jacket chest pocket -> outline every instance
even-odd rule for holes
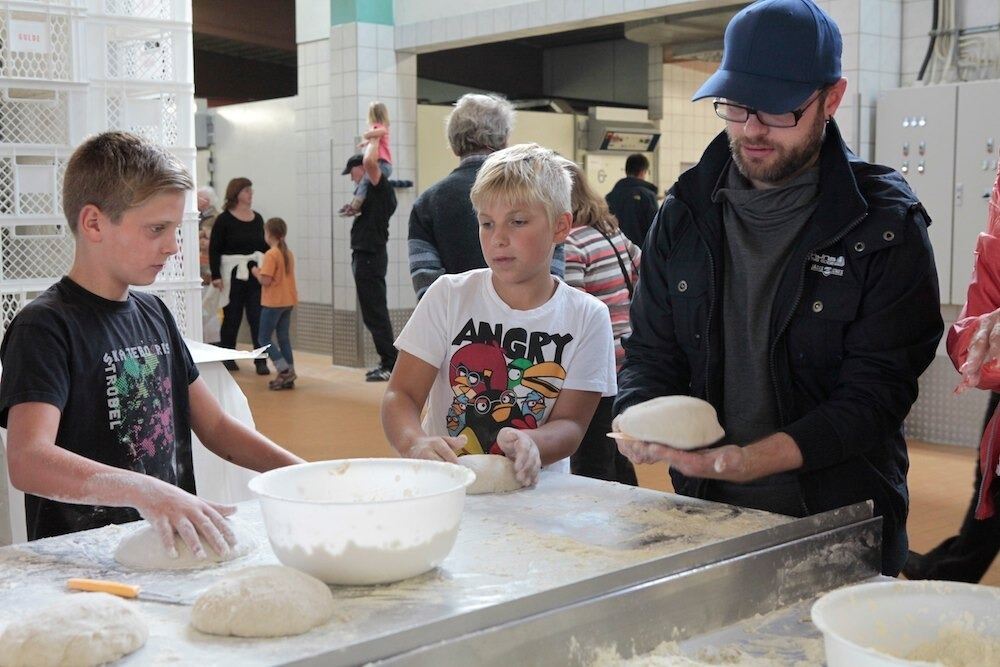
[[[682,348],[690,350],[699,350],[703,346],[709,303],[709,282],[706,267],[701,264],[674,262],[668,271],[668,289],[670,296],[674,323],[675,335]]]
[[[792,363],[799,366],[825,368],[839,366],[844,360],[844,340],[848,326],[856,319],[861,296],[860,286],[831,283],[824,280],[806,290],[787,332],[787,345]]]

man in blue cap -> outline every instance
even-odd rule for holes
[[[649,443],[619,442],[620,449],[635,463],[668,462],[675,489],[682,494],[800,517],[871,499],[883,521],[883,573],[897,575],[907,555],[907,455],[901,426],[917,395],[917,379],[932,360],[943,329],[935,265],[927,233],[928,215],[901,176],[891,169],[863,162],[846,148],[833,117],[848,87],[840,71],[841,37],[835,22],[810,0],[760,0],[740,11],[727,26],[722,64],[693,97],[711,97],[726,128],[670,190],[648,234],[631,314],[633,333],[625,344],[626,358],[620,374],[616,412],[656,396],[684,394],[702,398],[714,406],[727,435],[711,449],[687,452]]]

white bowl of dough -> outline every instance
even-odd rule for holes
[[[268,538],[279,561],[332,584],[358,585],[388,583],[419,575],[441,564],[454,545],[465,500],[465,490],[476,478],[471,470],[449,463],[420,459],[349,459],[308,463],[272,470],[250,481],[249,487],[259,497]]]
[[[823,632],[827,666],[832,667],[894,667],[904,665],[1000,665],[1000,589],[978,585],[939,581],[893,581],[870,583],[846,587],[827,593],[812,606],[812,622]]]

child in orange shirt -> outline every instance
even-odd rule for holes
[[[272,344],[272,334],[277,332],[277,346],[271,345],[267,352],[278,372],[277,377],[269,382],[269,390],[292,389],[296,378],[293,362],[293,355],[289,335],[292,309],[297,304],[297,291],[294,273],[294,256],[285,243],[287,225],[283,219],[276,217],[267,220],[264,227],[265,239],[270,248],[265,254],[260,267],[252,266],[251,272],[261,285],[261,313],[258,346]]]

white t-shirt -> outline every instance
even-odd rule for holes
[[[467,435],[469,453],[502,453],[495,445],[496,434],[505,426],[530,430],[546,422],[562,389],[598,392],[605,397],[617,394],[614,347],[608,308],[596,298],[559,282],[554,294],[543,306],[530,310],[516,310],[507,305],[494,290],[490,268],[439,277],[426,292],[395,342],[396,347],[440,369],[429,394],[423,428],[428,435],[447,436]]]

